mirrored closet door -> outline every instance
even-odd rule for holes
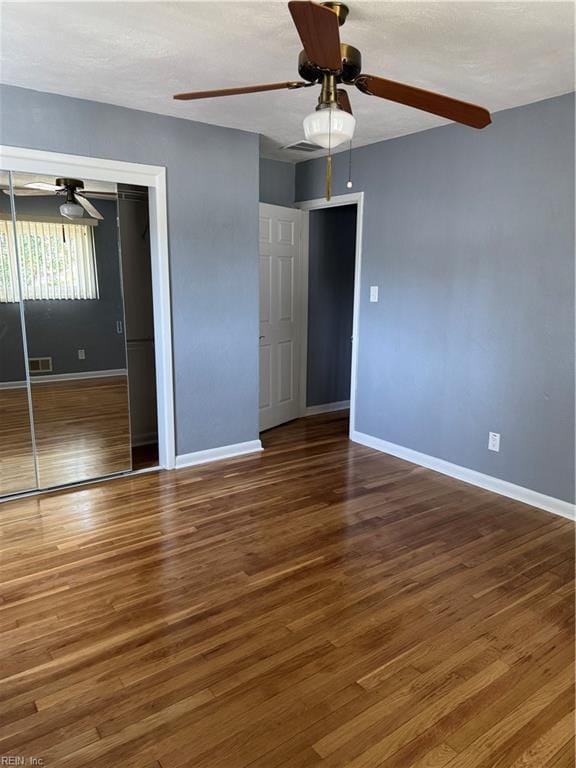
[[[19,384],[23,404],[20,418],[23,449],[25,428],[27,424],[33,480],[22,478],[18,489],[0,488],[0,495],[32,487],[49,488],[128,471],[132,469],[126,340],[116,185],[86,180],[13,173],[11,178],[14,212],[13,237],[3,240],[3,270],[9,274],[1,285],[0,308],[10,341],[0,340],[2,351],[2,379]],[[3,194],[3,202],[2,212],[10,206],[10,196]],[[0,391],[18,392],[19,387]]]
[[[37,488],[37,483],[30,411],[30,391],[27,372],[27,359],[24,334],[22,329],[23,307],[20,301],[18,266],[16,258],[10,192],[10,180],[8,172],[0,171],[0,496],[31,490]]]

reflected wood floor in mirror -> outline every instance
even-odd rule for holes
[[[36,487],[36,480],[29,412],[28,392],[26,384],[14,387],[0,387],[0,495],[15,493],[32,489]]]
[[[345,416],[334,414],[295,421],[264,434],[264,453],[172,472],[149,473],[6,503],[0,509],[2,576],[0,608],[0,755],[37,756],[50,768],[435,768],[573,768],[573,525],[565,520],[347,441]]]
[[[129,422],[128,381],[126,376],[114,376],[63,381],[33,380],[31,387],[40,483],[41,487],[49,487],[131,470],[131,446]]]

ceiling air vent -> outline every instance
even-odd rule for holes
[[[290,150],[304,152],[315,152],[322,149],[319,145],[306,141],[300,141],[293,144],[283,147],[284,150]]]

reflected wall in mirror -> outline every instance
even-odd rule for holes
[[[97,182],[15,173],[12,178],[16,213],[16,230],[21,280],[39,485],[43,488],[66,484],[131,470],[131,453],[126,348],[116,186]]]
[[[9,172],[0,171],[0,496],[31,490],[37,487],[32,430],[30,418],[29,388],[28,384],[19,295],[18,275],[14,244]]]

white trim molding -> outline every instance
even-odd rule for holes
[[[260,439],[241,443],[235,444],[179,455],[176,458],[176,469],[188,467],[236,457],[258,452],[263,450]]]
[[[23,381],[12,381],[0,382],[0,390],[9,389],[25,389],[28,385],[27,381]]]
[[[305,412],[306,417],[331,412],[335,412],[350,409],[350,400],[334,402],[311,406],[307,406]]]
[[[378,438],[355,430],[350,437],[352,441],[451,477],[484,489],[574,521],[576,517],[576,509],[575,505],[560,499],[548,496],[532,490],[446,461]]]
[[[31,374],[30,378],[30,382],[34,384],[43,383],[51,383],[63,381],[68,381],[103,378],[110,378],[114,377],[127,376],[128,372],[126,368],[120,369],[96,370],[57,374]]]
[[[360,287],[361,277],[364,192],[359,192],[333,196],[329,201],[323,198],[295,202],[295,207],[307,212],[302,229],[302,270],[301,283],[303,296],[302,307],[302,317],[304,328],[301,363],[301,384],[300,388],[301,406],[301,416],[310,415],[306,406],[307,359],[308,297],[309,234],[309,211],[356,204],[357,209],[355,257],[352,344],[350,398],[349,405],[350,411],[349,432],[351,440],[355,425],[358,355],[358,344],[360,328],[359,322],[360,308]]]
[[[160,468],[173,469],[175,465],[175,431],[170,280],[167,215],[166,172],[165,167],[100,158],[58,153],[4,145],[0,145],[0,168],[6,171],[33,173],[58,177],[87,178],[96,181],[131,184],[148,188],[154,329],[159,451]]]

